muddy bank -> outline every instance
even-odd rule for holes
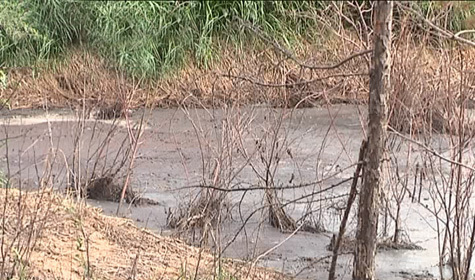
[[[322,192],[318,192],[351,177],[363,135],[361,124],[365,108],[352,105],[338,105],[327,108],[305,108],[292,111],[262,107],[251,107],[229,110],[198,110],[160,109],[146,112],[144,130],[131,179],[131,186],[144,197],[156,201],[159,205],[133,206],[122,207],[122,215],[132,218],[140,225],[166,235],[176,234],[166,226],[168,212],[197,194],[196,186],[213,180],[217,170],[216,163],[226,149],[225,124],[240,124],[239,130],[240,146],[254,156],[246,159],[239,153],[234,153],[232,168],[225,169],[232,178],[226,186],[233,190],[263,186],[258,174],[263,168],[259,155],[266,155],[269,150],[258,152],[266,145],[275,125],[281,123],[277,139],[286,148],[278,155],[280,160],[273,178],[277,186],[294,186],[307,183],[307,187],[286,189],[278,192],[285,202],[297,199],[299,203],[290,204],[285,208],[296,221],[305,215],[326,230],[320,233],[297,233],[280,245],[289,236],[269,226],[267,222],[267,212],[258,210],[263,204],[263,189],[229,192],[227,197],[233,206],[231,218],[223,222],[218,240],[225,256],[249,259],[259,256],[275,246],[276,248],[261,257],[259,263],[298,277],[311,279],[327,277],[328,255],[327,247],[333,234],[338,228],[349,182]],[[2,146],[0,152],[4,155],[8,150],[8,159],[2,158],[0,169],[17,177],[21,188],[35,188],[41,183],[37,179],[45,170],[46,163],[55,162],[51,169],[55,176],[50,180],[59,191],[63,190],[68,181],[67,170],[71,163],[78,131],[80,131],[80,159],[83,175],[91,170],[97,160],[96,152],[114,124],[118,124],[112,137],[100,158],[106,168],[117,154],[121,154],[122,143],[130,136],[125,120],[88,120],[78,122],[74,114],[65,110],[47,112],[31,110],[26,111],[10,111],[2,116],[1,138],[9,138],[8,145]],[[437,239],[434,219],[422,206],[407,199],[404,203],[401,219],[404,231],[413,243],[425,250],[388,250],[380,252],[377,257],[377,274],[379,279],[405,279],[408,275],[438,275]],[[351,279],[351,255],[345,255],[340,258],[338,272],[342,279]],[[108,214],[115,214],[117,202],[89,200],[89,204],[100,207]],[[135,111],[130,119],[136,124],[141,116],[140,111]],[[52,150],[61,152],[55,158],[50,157]],[[422,192],[422,202],[428,200],[428,194]],[[350,234],[354,229],[355,219],[351,219]],[[403,144],[398,153],[403,157],[405,149]],[[286,116],[279,122],[282,112]]]

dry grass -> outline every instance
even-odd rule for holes
[[[17,91],[11,98],[10,103],[11,108],[23,108],[28,107],[41,108],[46,106],[50,108],[79,105],[85,102],[86,104],[101,103],[110,104],[124,97],[118,96],[120,92],[124,92],[123,87],[131,87],[128,85],[124,84],[118,75],[113,71],[107,68],[102,60],[95,56],[81,51],[74,51],[68,60],[56,65],[56,69],[45,70],[36,76],[34,71],[28,68],[16,69],[10,71],[9,76],[10,80],[9,87],[2,92],[2,98],[12,95],[10,91]]]
[[[99,209],[87,206],[81,206],[48,190],[36,192],[22,193],[14,189],[6,191],[1,190],[0,201],[8,203],[4,218],[6,244],[14,244],[7,258],[7,267],[12,265],[17,261],[14,252],[25,250],[26,245],[17,240],[27,240],[26,236],[17,236],[18,231],[25,235],[32,233],[36,242],[30,243],[31,254],[15,271],[15,277],[25,276],[29,279],[82,279],[90,277],[90,279],[183,279],[194,278],[197,264],[199,259],[198,279],[211,278],[216,274],[216,259],[208,252],[189,246],[178,240],[156,235],[148,231],[137,228],[130,220],[105,216]],[[269,270],[255,269],[248,275],[249,266],[228,260],[223,260],[223,270],[227,274],[217,275],[226,279],[235,278],[269,279],[283,278],[282,276]],[[22,220],[17,216],[22,212]],[[23,207],[21,212],[19,206]]]
[[[437,49],[425,46],[424,43],[414,43],[412,36],[409,32],[406,38],[399,38],[395,43],[393,58],[393,67],[391,75],[392,90],[389,101],[390,108],[390,125],[398,131],[417,134],[427,132],[442,132],[457,133],[457,126],[453,125],[455,120],[459,118],[461,105],[466,105],[469,109],[475,97],[473,93],[474,78],[472,67],[475,60],[475,49],[459,46],[446,46]]]
[[[275,51],[271,46],[262,49],[238,50],[230,46],[222,49],[220,59],[207,68],[200,67],[190,59],[185,68],[171,75],[155,81],[141,83],[130,103],[130,107],[146,106],[175,107],[179,104],[199,101],[204,106],[232,104],[266,103],[275,106],[293,106],[304,97],[308,97],[303,105],[310,106],[329,101],[362,100],[365,96],[366,78],[331,78],[312,82],[297,86],[284,86],[298,82],[306,82],[337,73],[347,73],[366,72],[363,58],[358,58],[339,69],[327,71],[311,71],[302,69],[294,62],[285,58],[279,51]],[[32,69],[18,69],[10,70],[8,87],[0,92],[0,100],[10,99],[9,104],[11,108],[30,108],[76,106],[85,103],[89,106],[114,105],[117,100],[125,102],[119,93],[129,91],[137,81],[126,80],[97,56],[81,50],[74,50],[66,61],[60,63],[53,69],[44,69],[35,78]],[[360,50],[355,47],[342,49],[334,48],[344,42],[336,37],[322,45],[316,46],[306,42],[298,53],[300,58],[308,63],[322,65],[335,63],[355,52]],[[258,85],[253,82],[278,85],[273,87]]]

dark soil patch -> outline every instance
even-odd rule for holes
[[[423,250],[422,247],[410,242],[403,242],[395,243],[389,240],[385,240],[383,241],[379,241],[377,245],[377,251],[400,250]],[[355,238],[343,237],[340,246],[339,252],[343,254],[347,254],[354,253],[356,242]],[[332,251],[336,239],[336,235],[334,234],[331,240],[329,245],[327,246],[327,250]]]
[[[87,186],[86,192],[87,198],[102,201],[106,201],[119,202],[122,193],[123,185],[118,183],[111,177],[105,176],[107,177],[103,177],[92,179]],[[140,194],[136,193],[129,185],[125,193],[124,199],[126,202],[135,206],[154,205],[158,205],[159,203],[153,200],[146,198],[140,197]]]
[[[422,280],[437,279],[435,276],[427,271],[424,271],[420,273],[413,273],[405,271],[400,271],[398,272],[399,276],[400,276],[405,279],[418,280]]]
[[[126,104],[122,102],[116,102],[115,104],[109,105],[105,104],[95,111],[93,116],[97,119],[110,120],[121,118],[123,118],[127,116],[130,116],[130,110],[128,110]]]
[[[425,250],[420,246],[410,242],[403,242],[395,243],[391,241],[383,241],[378,243],[378,250],[382,251],[383,250]]]

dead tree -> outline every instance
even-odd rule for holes
[[[380,191],[383,179],[381,166],[383,158],[387,126],[387,97],[390,87],[390,56],[393,2],[389,1],[376,1],[374,8],[374,36],[373,41],[374,49],[371,61],[370,84],[369,106],[368,143],[367,150],[364,157],[365,163],[363,177],[363,182],[360,193],[358,213],[358,223],[356,237],[357,241],[354,261],[353,280],[374,279],[374,274],[377,232],[380,195]]]

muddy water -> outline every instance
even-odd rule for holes
[[[233,189],[263,186],[259,177],[266,174],[262,157],[273,158],[279,162],[272,177],[276,186],[309,185],[303,188],[292,188],[279,193],[285,201],[305,197],[285,208],[295,220],[306,214],[326,229],[320,233],[299,232],[289,238],[290,233],[283,233],[267,225],[266,211],[255,211],[263,205],[264,195],[261,190],[229,192],[228,197],[232,206],[232,217],[224,221],[218,236],[224,256],[246,259],[251,259],[260,256],[259,263],[301,278],[322,279],[326,278],[330,252],[326,250],[332,235],[338,228],[349,182],[319,194],[310,195],[352,176],[363,134],[360,111],[365,111],[364,107],[342,105],[325,108],[316,108],[287,111],[256,107],[230,111],[218,110],[184,110],[165,109],[134,113],[131,120],[109,121],[86,120],[81,124],[74,112],[65,110],[49,111],[11,111],[2,113],[0,138],[10,140],[0,150],[1,154],[8,154],[0,163],[1,170],[14,176],[20,187],[29,189],[38,187],[41,176],[49,163],[54,177],[51,182],[61,191],[68,182],[67,167],[71,167],[74,147],[78,147],[83,176],[90,176],[95,162],[102,162],[107,168],[116,156],[124,153],[120,146],[129,139],[129,130],[144,115],[144,130],[132,175],[131,186],[159,204],[154,206],[124,207],[120,214],[134,220],[141,226],[145,226],[163,234],[174,234],[166,225],[167,213],[196,194],[198,184],[209,183],[216,179],[216,173],[225,178],[226,186]],[[401,219],[403,232],[412,241],[425,249],[416,251],[402,250],[382,251],[378,253],[376,273],[379,279],[403,279],[416,276],[427,279],[438,277],[437,237],[435,220],[427,210],[407,198],[403,203]],[[338,273],[341,279],[351,279],[351,255],[342,255],[339,260]],[[108,214],[114,215],[118,203],[89,200],[90,204],[100,207]],[[278,126],[278,147],[284,147],[278,155],[271,156],[270,139]],[[111,127],[116,127],[108,144],[101,146],[111,131]],[[420,202],[430,204],[429,197],[423,192]],[[403,146],[398,153],[403,159],[407,150]],[[354,216],[348,230],[354,234]],[[226,165],[225,155],[233,155],[232,159]],[[231,138],[240,140],[231,144]],[[242,156],[244,148],[248,156]],[[232,135],[223,132],[233,131]]]

